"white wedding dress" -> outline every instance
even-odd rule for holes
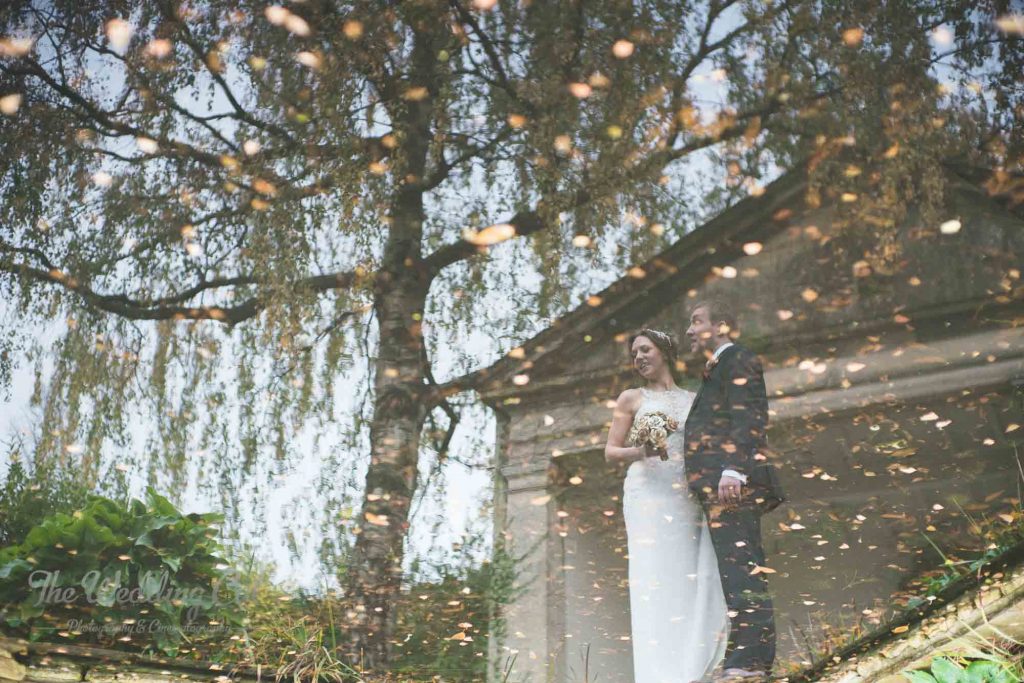
[[[623,510],[628,539],[630,600],[635,683],[689,683],[710,674],[722,660],[727,645],[729,621],[716,558],[709,531],[703,523],[703,509],[686,484],[683,450],[684,441],[683,426],[694,399],[692,392],[677,389],[657,392],[641,389],[642,401],[636,415],[660,411],[679,421],[679,428],[668,437],[669,459],[649,458],[631,463],[624,484]]]

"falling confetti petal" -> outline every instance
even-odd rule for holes
[[[291,13],[284,7],[277,5],[273,5],[267,7],[264,11],[265,16],[269,22],[275,25],[283,25],[287,18]]]
[[[166,39],[155,39],[148,43],[145,49],[147,55],[156,59],[163,59],[170,55],[173,50],[173,45],[171,41]]]
[[[0,56],[9,57],[20,57],[29,53],[34,45],[34,40],[27,38],[2,38],[0,41]]]
[[[851,28],[843,31],[842,36],[843,41],[846,45],[851,47],[859,45],[862,41],[864,36],[864,31],[859,28]]]
[[[308,23],[301,17],[289,12],[283,23],[286,29],[297,36],[306,37],[311,34],[311,29]]]
[[[111,20],[106,23],[106,34],[109,41],[114,50],[122,54],[127,48],[133,33],[133,28],[129,23],[122,19],[117,18]]]
[[[577,83],[571,83],[568,87],[571,94],[580,99],[584,99],[588,97],[592,94],[592,88],[589,84],[576,82]]]
[[[427,88],[423,86],[416,86],[408,89],[402,94],[402,98],[408,101],[421,101],[427,98],[429,94],[429,92]]]
[[[463,234],[463,238],[468,242],[477,246],[490,246],[498,244],[512,238],[516,233],[515,227],[510,224],[496,224],[485,228],[480,231],[475,231],[467,228]]]
[[[10,116],[15,114],[18,110],[22,102],[22,94],[10,94],[0,98],[0,113]]]
[[[136,140],[136,144],[141,151],[147,154],[154,154],[159,151],[159,144],[154,140],[147,137],[138,137]]]
[[[1024,35],[1024,15],[1016,14],[1007,14],[996,19],[994,23],[999,30],[1005,33],[1020,35]]]
[[[361,37],[363,33],[363,25],[361,22],[354,20],[344,22],[342,30],[345,37],[351,40],[355,40]]]
[[[378,515],[370,512],[366,512],[365,515],[366,521],[373,525],[378,526],[388,526],[389,524],[388,515]]]
[[[958,233],[961,229],[962,226],[961,221],[954,219],[943,222],[940,226],[940,232],[943,234],[949,235]]]
[[[759,254],[763,250],[763,245],[758,242],[750,242],[743,245],[743,250],[747,255],[752,256]]]
[[[936,44],[942,46],[947,46],[951,45],[954,39],[952,31],[948,28],[944,26],[940,26],[933,30],[932,37]]]
[[[624,39],[620,39],[613,44],[612,51],[614,56],[619,59],[625,59],[630,57],[634,53],[635,47],[634,43]]]
[[[322,63],[322,59],[317,53],[310,51],[301,51],[296,54],[296,61],[305,66],[314,69],[320,69]]]
[[[255,140],[246,140],[243,144],[243,150],[247,155],[251,156],[260,152],[261,146],[259,142]]]

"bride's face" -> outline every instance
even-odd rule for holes
[[[665,363],[661,351],[645,336],[638,336],[632,344],[631,353],[635,370],[645,379],[652,379],[658,376]]]

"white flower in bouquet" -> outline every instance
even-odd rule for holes
[[[677,430],[679,426],[677,421],[660,412],[654,412],[637,416],[634,421],[628,437],[629,444],[633,446],[641,446],[648,445],[661,451],[661,460],[667,460],[667,440],[668,434]]]

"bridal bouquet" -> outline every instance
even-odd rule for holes
[[[669,433],[676,431],[679,427],[678,422],[661,412],[653,412],[638,416],[634,421],[628,436],[629,445],[636,446],[648,445],[661,451],[660,460],[667,460],[667,438]]]

